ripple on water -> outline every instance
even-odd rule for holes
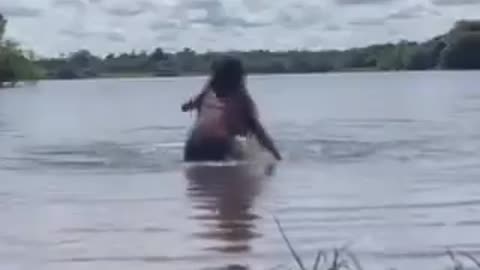
[[[448,202],[446,201],[431,202],[413,203],[384,204],[382,205],[363,205],[347,206],[349,205],[341,206],[329,206],[331,207],[323,206],[296,206],[280,209],[278,211],[283,214],[287,214],[291,213],[297,214],[313,212],[332,212],[336,213],[347,212],[361,212],[375,210],[409,209],[438,209],[453,208],[467,206],[480,206],[480,200],[473,199],[469,200],[457,200]]]
[[[445,160],[458,162],[472,159],[480,148],[475,138],[468,138],[476,148],[459,148],[458,141],[451,132],[438,132],[438,123],[425,122],[408,119],[360,119],[340,120],[322,122],[310,127],[290,127],[279,134],[278,142],[289,162],[299,162],[310,161],[322,164],[330,164],[359,163],[379,161],[406,162],[417,162],[421,160],[428,160],[436,162]],[[151,130],[164,133],[158,135],[162,142],[119,143],[114,141],[90,142],[82,144],[40,145],[20,148],[16,155],[2,157],[3,169],[33,171],[38,170],[110,173],[160,172],[179,168],[181,160],[184,143],[178,140],[180,127],[170,126],[152,126],[139,128],[137,132]],[[411,134],[403,131],[402,136],[396,136],[390,139],[379,135],[382,131],[374,131],[367,129],[371,136],[354,136],[361,130],[365,130],[365,125],[386,126],[390,128],[400,126],[400,130],[412,130]],[[435,130],[430,135],[429,130]]]
[[[123,144],[111,142],[97,142],[79,145],[60,145],[38,146],[23,148],[19,151],[19,157],[9,158],[9,167],[28,171],[39,170],[61,172],[70,171],[68,172],[117,173],[159,172],[173,170],[180,167],[181,146],[175,143],[159,144]]]
[[[92,227],[75,227],[73,228],[64,228],[59,230],[60,233],[73,234],[94,234],[117,233],[139,233],[148,234],[165,233],[171,230],[167,228],[155,227],[131,228],[109,227],[110,228]]]
[[[158,135],[158,132],[169,133],[174,133],[176,137],[180,132],[184,131],[185,127],[183,126],[170,126],[172,125],[166,126],[158,125],[155,125],[151,126],[147,126],[129,129],[124,131],[124,133],[130,133],[149,132],[153,132]],[[163,136],[162,137],[169,134],[162,134]]]
[[[280,138],[280,143],[291,161],[299,162],[310,161],[326,163],[342,163],[379,161],[408,162],[416,163],[422,160],[438,162],[439,161],[455,161],[475,158],[480,149],[480,145],[477,140],[466,135],[462,137],[448,122],[389,118],[380,118],[378,119],[329,119],[307,126],[288,123],[278,127]]]

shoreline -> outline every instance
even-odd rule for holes
[[[480,72],[480,69],[441,69],[419,70],[377,70],[371,69],[367,70],[345,69],[347,70],[342,70],[323,72],[265,72],[259,73],[251,72],[246,74],[250,77],[253,76],[257,77],[277,75],[322,75],[345,74],[363,74],[406,73],[417,73],[450,72],[461,73]],[[188,78],[205,77],[209,75],[208,73],[190,73],[175,75],[167,75],[163,76],[153,75],[149,73],[127,73],[113,74],[110,73],[106,74],[99,74],[98,76],[62,79],[52,77],[42,78],[37,81],[53,80],[56,81],[83,80],[118,79],[153,78],[157,79],[174,78]]]
[[[150,51],[114,53],[99,57],[87,49],[81,49],[68,55],[61,55],[57,57],[31,59],[22,52],[11,51],[9,55],[17,54],[18,62],[2,71],[0,80],[13,82],[22,81],[57,80],[74,80],[112,78],[159,78],[208,76],[211,65],[216,57],[225,54],[236,55],[243,63],[248,74],[254,76],[309,74],[381,73],[400,72],[418,72],[453,71],[466,72],[480,69],[480,56],[478,49],[480,45],[477,35],[480,31],[480,20],[461,20],[456,21],[448,31],[421,42],[404,40],[343,49],[310,50],[306,49],[274,50],[239,50],[198,52],[189,48],[174,52],[167,52],[158,47]]]
[[[0,84],[0,90],[12,89],[35,84],[42,81],[89,81],[115,79],[168,79],[191,78],[200,78],[207,77],[208,73],[195,73],[181,74],[174,76],[157,76],[147,73],[124,73],[120,74],[101,74],[95,77],[87,77],[62,79],[51,77],[42,78],[35,80],[29,80],[19,81],[14,84],[7,82],[3,84]],[[431,69],[429,70],[341,70],[325,72],[292,72],[274,73],[276,72],[268,73],[248,73],[247,76],[250,77],[284,76],[315,76],[324,75],[326,76],[331,75],[354,74],[367,74],[371,75],[376,74],[414,73],[422,74],[423,73],[476,73],[480,72],[480,69]]]

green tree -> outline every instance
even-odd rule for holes
[[[6,20],[0,12],[0,42],[2,42],[4,33],[5,32]]]
[[[95,61],[96,60],[94,56],[87,50],[81,50],[72,54],[69,61],[74,67],[81,68],[87,68],[92,65]]]
[[[445,39],[447,44],[441,55],[441,67],[449,69],[480,69],[480,21],[467,21],[463,20],[456,23],[454,27],[447,35]]]
[[[184,48],[182,51],[177,53],[176,56],[177,61],[180,69],[184,72],[190,73],[191,72],[195,71],[197,67],[197,59],[196,52],[189,48]]]
[[[422,70],[438,68],[480,68],[480,21],[459,21],[448,33],[439,35],[423,43],[403,41],[396,43],[377,44],[365,47],[342,50],[309,51],[305,50],[296,50],[272,52],[268,50],[232,51],[226,52],[237,56],[242,60],[247,71],[251,73],[296,73],[325,72],[333,70]],[[211,65],[220,53],[216,52],[199,53],[188,48],[176,53],[169,53],[160,48],[156,48],[150,52],[135,52],[116,54],[110,54],[105,57],[100,58],[87,51],[80,51],[66,58],[42,59],[37,62],[48,71],[48,75],[61,74],[66,78],[72,78],[92,76],[104,72],[109,75],[116,74],[121,77],[126,73],[135,73],[162,76],[169,76],[183,74],[201,73],[205,74],[210,72]]]
[[[166,60],[166,56],[164,52],[161,48],[156,48],[150,56],[151,60],[155,61],[159,61]]]
[[[4,45],[0,49],[0,83],[10,82],[10,83],[14,84],[19,81],[24,80],[34,80],[39,78],[40,71],[22,52],[18,47],[16,43],[10,41],[6,41]]]
[[[447,46],[442,55],[442,67],[450,69],[480,69],[480,32],[476,33],[467,33],[459,35],[453,40]]]
[[[115,54],[111,53],[109,53],[105,58],[105,60],[111,60],[115,59]]]
[[[29,52],[25,53],[21,50],[16,42],[9,40],[3,40],[3,34],[7,25],[7,22],[0,13],[0,87],[6,83],[15,84],[19,81],[35,80],[39,78],[41,73],[40,70],[30,59],[34,57],[33,53]]]

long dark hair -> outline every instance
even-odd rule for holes
[[[246,74],[242,63],[239,59],[233,56],[224,56],[212,64],[212,74],[210,84],[210,86],[215,93],[219,97],[225,97],[229,95],[242,90],[245,86],[245,78]]]

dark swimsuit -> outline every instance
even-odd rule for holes
[[[204,161],[224,161],[228,159],[231,155],[233,151],[233,142],[229,140],[211,139],[204,139],[198,140],[192,137],[187,140],[184,152],[184,160],[193,162]]]

